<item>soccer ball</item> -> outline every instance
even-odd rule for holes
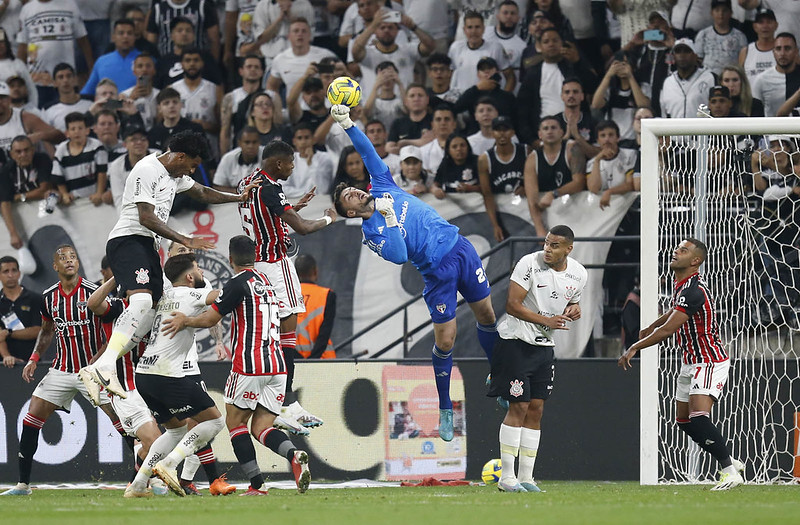
[[[358,83],[350,77],[343,76],[333,80],[328,89],[327,94],[328,100],[333,104],[342,104],[352,108],[359,104],[361,97],[361,89]]]
[[[495,484],[500,480],[501,472],[502,467],[500,459],[494,459],[487,462],[483,467],[481,477],[484,482],[488,485]]]

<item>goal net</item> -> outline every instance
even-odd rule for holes
[[[800,298],[800,181],[794,170],[800,175],[800,126],[794,118],[745,118],[651,119],[642,122],[642,327],[647,326],[668,309],[674,283],[668,266],[673,250],[683,238],[694,237],[706,242],[710,252],[701,272],[710,286],[722,338],[731,357],[731,372],[722,397],[712,410],[712,418],[727,438],[733,456],[746,463],[745,479],[752,483],[790,482],[800,474],[797,439],[800,407],[800,375],[798,369]],[[707,482],[717,479],[717,462],[697,447],[675,424],[675,385],[683,351],[672,338],[641,354],[641,483]]]

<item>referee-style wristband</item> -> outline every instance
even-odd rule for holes
[[[320,218],[326,222],[326,225],[330,225],[333,221],[333,220],[330,216],[326,215]]]
[[[38,353],[34,352],[33,352],[30,357],[29,360],[31,362],[38,363],[40,359],[40,355]]]

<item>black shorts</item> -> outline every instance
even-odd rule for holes
[[[187,419],[207,409],[215,406],[214,402],[202,387],[195,380],[192,376],[179,378],[137,373],[135,377],[137,389],[147,405],[152,412],[157,423],[162,424],[174,417],[180,420]]]
[[[130,235],[111,239],[107,242],[106,253],[110,267],[123,295],[131,290],[146,289],[151,290],[154,306],[163,294],[163,274],[160,257],[154,246],[153,238],[139,235]]]
[[[550,346],[535,346],[517,339],[505,339],[499,338],[494,347],[491,365],[491,385],[487,395],[491,397],[501,397],[511,402],[527,402],[534,399],[548,400],[553,387],[555,369],[554,348]]]

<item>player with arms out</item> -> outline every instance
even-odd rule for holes
[[[588,277],[584,267],[569,256],[573,248],[574,233],[568,226],[560,225],[551,228],[545,238],[543,250],[526,255],[517,263],[510,278],[506,308],[508,316],[498,325],[499,339],[494,350],[489,396],[501,397],[510,403],[499,432],[502,472],[498,485],[499,490],[507,492],[540,492],[533,475],[541,434],[541,422],[544,404],[552,391],[555,371],[553,330],[568,330],[568,323],[579,319],[581,315],[579,302]],[[515,475],[514,465],[519,456],[519,476]]]
[[[187,376],[183,367],[186,357],[194,342],[194,330],[187,330],[172,338],[164,336],[156,329],[160,320],[178,311],[191,315],[199,314],[218,297],[220,291],[207,288],[193,253],[171,256],[165,263],[164,273],[174,287],[164,292],[157,305],[155,319],[147,348],[137,364],[135,378],[137,389],[151,411],[157,423],[165,427],[166,431],[152,443],[150,450],[134,480],[124,493],[126,498],[150,496],[146,489],[148,480],[153,473],[160,477],[176,495],[186,496],[176,472],[177,464],[204,447],[224,428],[224,419],[205,389],[192,378]],[[190,418],[198,423],[190,430],[186,422]]]
[[[279,307],[267,276],[254,267],[257,250],[254,242],[248,236],[236,236],[229,241],[229,256],[235,275],[223,288],[212,308],[194,318],[178,311],[163,322],[162,337],[178,337],[187,328],[200,328],[213,326],[229,313],[234,314],[231,325],[232,369],[225,386],[226,421],[235,454],[244,472],[250,479],[250,487],[244,495],[254,496],[267,495],[262,474],[256,459],[256,454],[250,434],[262,444],[290,462],[299,493],[307,491],[311,479],[308,467],[308,453],[296,448],[286,434],[273,427],[276,417],[280,412],[287,380],[287,366],[280,343]]]
[[[220,192],[195,182],[191,176],[210,149],[203,133],[186,131],[173,136],[165,153],[148,155],[136,164],[126,180],[119,219],[110,233],[106,248],[109,265],[128,302],[128,306],[117,321],[106,350],[96,363],[81,369],[79,376],[93,398],[97,397],[100,386],[106,387],[112,393],[124,398],[127,394],[116,376],[115,361],[132,348],[131,340],[140,339],[150,331],[155,313],[153,307],[159,300],[163,291],[163,275],[158,250],[162,237],[178,242],[194,249],[214,249],[214,244],[201,238],[190,238],[171,229],[167,223],[175,195],[182,192],[199,201],[209,203],[239,202],[246,199],[251,186],[238,195]]]
[[[42,327],[29,360],[22,372],[23,379],[29,383],[33,380],[38,361],[56,337],[56,356],[50,369],[34,390],[28,411],[23,420],[18,454],[19,476],[17,485],[1,495],[30,495],[32,491],[29,486],[34,455],[38,447],[40,432],[47,419],[58,409],[68,413],[75,395],[79,393],[89,400],[89,394],[78,378],[78,370],[94,359],[105,341],[102,323],[118,315],[122,308],[120,304],[108,303],[110,307],[106,317],[95,316],[86,306],[88,299],[98,286],[79,275],[79,261],[75,249],[68,245],[60,245],[53,254],[53,267],[60,281],[43,292],[41,307]],[[108,415],[117,430],[124,435],[122,428],[105,392],[101,392],[97,400],[91,401]]]
[[[728,490],[745,482],[742,475],[744,464],[731,457],[726,440],[709,418],[714,403],[718,400],[727,381],[730,364],[729,357],[720,338],[713,302],[707,285],[699,272],[699,268],[707,258],[708,251],[705,243],[693,238],[685,238],[674,250],[670,265],[675,277],[675,284],[670,309],[640,333],[640,340],[631,346],[617,362],[625,371],[631,367],[631,359],[641,350],[660,343],[677,333],[677,347],[683,348],[682,367],[677,379],[676,398],[676,420],[679,428],[702,448],[717,460],[721,469],[720,480],[711,490]]]
[[[286,398],[293,397],[294,360],[296,344],[297,313],[305,311],[300,282],[293,264],[289,259],[287,247],[292,243],[289,237],[287,225],[300,235],[305,235],[319,230],[332,223],[336,216],[335,210],[329,209],[320,219],[306,220],[297,213],[315,196],[315,186],[293,206],[288,201],[282,189],[281,183],[290,177],[294,169],[294,149],[288,144],[277,139],[266,145],[262,154],[262,167],[240,181],[239,189],[244,193],[247,188],[259,184],[239,206],[243,230],[256,244],[256,269],[267,276],[276,294],[279,307],[280,329],[280,341],[287,367]],[[306,427],[314,427],[323,424],[322,420],[303,409],[296,399],[276,418],[276,426],[294,433],[308,435]]]
[[[376,152],[366,135],[356,127],[349,116],[350,107],[335,104],[331,109],[331,116],[345,131],[361,156],[370,175],[372,194],[341,184],[334,189],[333,199],[337,212],[346,218],[361,217],[365,244],[381,257],[398,265],[410,260],[421,273],[425,283],[423,295],[433,321],[435,342],[432,357],[440,409],[439,432],[441,438],[446,441],[453,440],[453,410],[449,392],[452,363],[452,350],[455,343],[457,292],[462,294],[476,317],[478,340],[489,359],[497,335],[488,279],[479,256],[469,241],[458,233],[458,228],[448,223],[430,206],[398,187],[389,169]]]

